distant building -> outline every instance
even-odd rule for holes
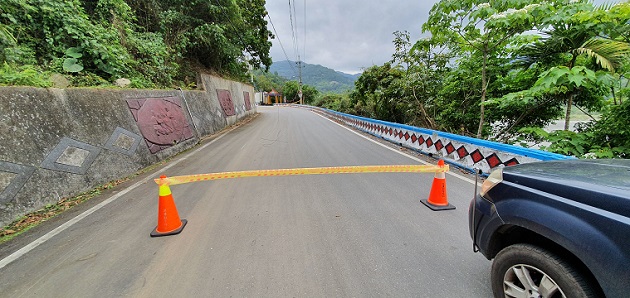
[[[255,95],[255,101],[256,105],[262,105],[264,100],[266,97],[266,92],[256,92]]]
[[[272,91],[268,93],[266,93],[266,95],[264,98],[263,105],[272,105],[275,103],[284,103],[282,95],[274,89],[272,87]]]

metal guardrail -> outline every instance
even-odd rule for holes
[[[574,157],[527,148],[479,139],[433,130],[346,114],[322,108],[308,106],[302,106],[318,112],[335,120],[391,142],[424,154],[443,159],[448,163],[473,172],[475,168],[480,169],[484,174],[488,174],[493,169],[500,166],[510,166],[518,164],[552,160],[574,159]]]

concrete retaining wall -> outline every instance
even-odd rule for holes
[[[451,164],[472,171],[476,168],[480,169],[486,174],[498,166],[509,166],[518,164],[549,160],[572,159],[573,157],[532,149],[467,137],[449,133],[372,119],[341,113],[326,109],[310,107],[314,110],[330,118],[373,135],[416,151],[442,159]]]
[[[202,76],[206,91],[93,89],[89,88],[57,89],[52,88],[0,87],[0,225],[6,225],[20,216],[66,197],[72,196],[112,180],[127,176],[146,166],[172,156],[197,144],[200,138],[211,134],[249,115],[256,113],[253,87],[211,76]]]

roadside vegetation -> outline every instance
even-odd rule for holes
[[[57,202],[49,204],[35,211],[22,216],[4,227],[0,227],[0,244],[7,242],[37,226],[78,205],[100,195],[107,190],[112,189],[139,176],[150,173],[167,164],[175,158],[188,153],[196,148],[196,146],[179,153],[172,157],[163,160],[139,170],[129,176],[107,182],[92,189],[72,197],[66,197],[60,198]],[[245,124],[254,119],[258,115],[254,115],[248,117],[241,122],[232,125],[215,134],[215,136],[235,127]]]
[[[88,191],[82,193],[72,197],[65,197],[54,203],[48,204],[42,208],[21,217],[0,229],[0,244],[4,243],[50,219],[72,208],[101,194],[102,192],[115,187],[138,176],[154,170],[158,167],[166,164],[171,160],[170,158],[140,170],[130,176],[108,182]]]
[[[428,22],[421,29],[432,37],[411,43],[409,32],[394,32],[395,51],[390,62],[367,68],[355,84],[355,90],[348,95],[328,94],[318,97],[313,104],[347,113],[513,144],[551,143],[542,149],[583,158],[630,158],[630,91],[628,80],[630,73],[630,2],[597,7],[585,0],[533,1],[442,0],[431,9]],[[577,126],[577,131],[569,131],[573,127],[571,111],[576,108],[591,121]],[[558,119],[565,119],[565,130],[547,132],[542,128]]]
[[[408,31],[394,31],[393,42],[395,49],[391,61],[365,69],[350,93],[324,93],[309,85],[303,85],[305,103],[353,114],[513,144],[549,144],[543,149],[579,157],[602,158],[607,157],[630,158],[630,91],[628,78],[630,74],[630,2],[597,6],[586,0],[514,0],[504,1],[470,0],[442,0],[434,5],[421,29],[429,38],[412,41]],[[194,1],[138,0],[59,1],[47,0],[4,0],[0,6],[0,86],[18,85],[44,87],[54,86],[52,78],[62,76],[73,86],[111,86],[120,78],[129,79],[131,88],[195,88],[198,73],[207,72],[243,82],[252,82],[258,90],[279,90],[289,102],[297,102],[297,83],[263,71],[272,64],[269,55],[271,32],[266,28],[264,0],[210,0]],[[543,127],[558,119],[565,119],[565,131],[545,132]],[[577,125],[577,131],[571,131],[574,108],[591,121]]]
[[[266,29],[264,0],[212,0],[200,1],[158,0],[100,0],[96,1],[82,0],[57,1],[53,0],[3,0],[0,6],[0,86],[21,85],[43,87],[48,87],[53,84],[50,78],[54,74],[59,74],[69,81],[70,86],[107,86],[122,78],[130,79],[130,87],[149,88],[195,87],[198,72],[207,72],[242,81],[248,81],[248,68],[268,68],[271,63],[269,55],[271,32]]]

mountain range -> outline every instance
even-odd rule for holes
[[[352,90],[354,87],[354,82],[359,78],[360,74],[353,75],[334,70],[320,65],[306,63],[302,62],[302,83],[315,87],[319,91],[323,93],[343,93]],[[271,65],[269,71],[289,80],[298,80],[298,67],[297,62],[293,61],[285,60],[275,62]]]

